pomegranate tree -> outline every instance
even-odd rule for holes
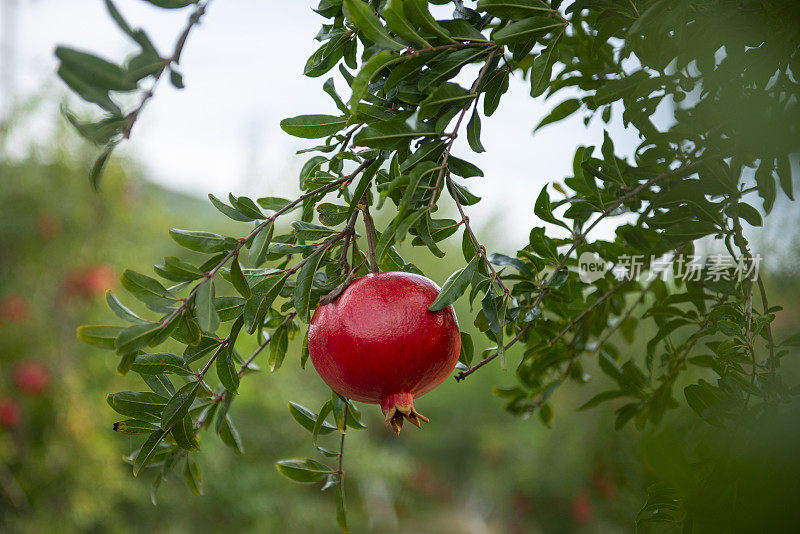
[[[458,361],[460,349],[460,336],[456,315],[451,305],[433,313],[428,309],[439,293],[439,286],[424,276],[401,272],[384,272],[359,277],[334,301],[317,309],[311,321],[308,343],[310,357],[318,373],[331,388],[342,395],[362,402],[379,404],[388,424],[399,435],[404,419],[419,427],[429,420],[415,410],[413,399],[431,391],[449,376]]]

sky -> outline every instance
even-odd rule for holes
[[[179,91],[161,82],[121,151],[141,161],[148,178],[171,189],[202,197],[210,193],[297,197],[296,175],[308,155],[295,155],[295,151],[317,143],[288,136],[279,128],[280,119],[307,113],[337,113],[332,101],[321,89],[328,76],[309,78],[302,75],[303,65],[319,43],[312,39],[324,20],[312,11],[314,0],[214,0],[201,24],[191,33],[180,64],[186,88]],[[610,127],[596,119],[586,128],[580,114],[530,135],[536,124],[569,93],[548,100],[530,98],[528,82],[516,77],[495,114],[482,121],[482,140],[487,152],[472,154],[463,135],[456,141],[453,154],[470,160],[484,170],[485,177],[469,179],[466,184],[483,202],[468,208],[474,227],[491,232],[499,250],[525,246],[531,226],[544,225],[533,213],[534,201],[543,185],[570,175],[574,150],[579,145],[601,145],[604,127],[609,129],[620,153],[630,155],[638,142],[635,132],[623,128],[616,112]],[[65,87],[55,75],[56,61],[52,51],[58,43],[90,51],[119,62],[135,48],[108,17],[103,0],[0,0],[17,2],[14,30],[16,95],[26,95],[43,91],[49,95],[66,95]],[[190,10],[160,10],[141,0],[116,0],[116,4],[133,27],[144,27],[164,56],[184,26]],[[468,88],[478,71],[477,67],[464,69],[457,81]],[[38,125],[31,134],[38,139],[52,121],[53,109]],[[350,92],[337,72],[336,86],[346,101]],[[71,107],[80,112],[90,112],[92,107],[72,98]],[[598,228],[596,237],[609,237],[613,223]]]

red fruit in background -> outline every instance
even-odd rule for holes
[[[28,304],[25,298],[20,295],[8,295],[0,301],[0,322],[21,322],[28,318],[29,312]]]
[[[571,505],[571,514],[573,522],[578,525],[583,525],[587,524],[591,521],[592,513],[592,507],[588,496],[585,492],[581,492],[576,496]]]
[[[308,345],[310,357],[318,373],[332,389],[342,395],[361,402],[380,404],[387,423],[399,434],[404,418],[419,427],[429,420],[415,411],[412,400],[435,388],[453,372],[460,353],[460,335],[456,315],[451,305],[435,313],[427,310],[439,293],[439,287],[425,276],[401,272],[384,272],[357,278],[333,303],[318,307],[309,327]]]
[[[103,264],[98,264],[81,269],[77,269],[69,272],[66,276],[63,282],[63,288],[67,295],[80,297],[87,300],[103,294],[112,286],[116,278],[114,270],[110,266]]]
[[[18,389],[24,393],[32,395],[40,395],[48,389],[50,382],[50,377],[48,368],[42,362],[34,360],[29,360],[18,363],[15,367],[13,375],[15,384]]]
[[[16,401],[10,398],[2,398],[0,401],[0,426],[11,429],[17,426],[21,418],[21,411]]]

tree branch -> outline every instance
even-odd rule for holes
[[[535,309],[538,307],[548,292],[548,287],[553,281],[556,275],[566,264],[570,255],[584,242],[589,232],[594,229],[601,220],[608,216],[624,203],[634,198],[641,192],[661,181],[695,169],[708,159],[702,159],[697,161],[663,173],[652,178],[628,192],[604,210],[596,220],[585,230],[575,237],[572,245],[556,266],[548,278],[542,285],[542,289],[531,307]],[[494,359],[499,355],[499,351],[492,354],[475,365],[468,370],[459,372],[454,378],[459,382]],[[504,351],[521,339],[534,323],[536,319],[526,324],[512,340],[504,346]]]
[[[196,285],[185,299],[182,305],[174,310],[167,318],[161,321],[162,326],[167,326],[184,311],[188,308],[201,286],[211,280],[218,271],[232,258],[237,255],[243,246],[254,238],[260,232],[281,215],[289,211],[309,197],[327,192],[351,181],[375,160],[367,160],[361,164],[350,174],[302,195],[295,200],[266,219],[244,238],[238,240],[238,244]],[[340,232],[337,239],[344,237]]]
[[[140,114],[150,99],[154,96],[154,92],[165,71],[173,64],[179,64],[181,55],[189,35],[194,27],[198,24],[212,0],[206,0],[205,2],[199,3],[190,17],[186,26],[177,39],[172,55],[164,60],[164,67],[154,75],[154,80],[149,90],[143,92],[143,97],[136,108],[126,115],[127,123],[122,132],[123,137],[126,139],[130,138],[131,131]]]

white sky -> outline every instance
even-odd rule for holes
[[[142,161],[151,179],[172,189],[203,197],[208,193],[297,196],[297,172],[308,155],[295,156],[295,151],[315,142],[290,137],[279,128],[281,118],[308,113],[336,113],[334,104],[320,89],[327,76],[314,79],[301,75],[306,60],[319,43],[313,40],[323,19],[311,11],[316,0],[214,1],[186,45],[181,67],[187,89],[178,92],[167,83],[161,83],[122,150]],[[486,177],[469,179],[468,187],[484,201],[468,210],[477,228],[490,223],[499,250],[525,245],[530,227],[543,224],[533,214],[534,201],[544,183],[570,175],[574,149],[581,144],[601,144],[604,125],[598,119],[585,129],[580,115],[542,129],[534,138],[530,131],[563,96],[545,104],[528,96],[528,83],[516,78],[493,116],[483,120],[482,141],[488,152],[475,156],[468,148],[465,134],[456,141],[455,155],[468,158],[484,170]],[[63,94],[64,87],[55,76],[54,48],[58,43],[85,49],[118,61],[135,49],[109,18],[102,0],[18,0],[16,32],[17,94],[23,96],[50,86],[54,94]],[[116,4],[132,25],[145,28],[164,56],[171,50],[190,10],[158,10],[141,0],[117,0]],[[620,153],[630,154],[638,143],[634,132],[624,130],[617,119],[611,130]],[[462,85],[469,86],[477,70],[462,72]],[[338,91],[347,100],[349,91],[337,72]],[[599,229],[596,237],[608,236],[610,226]],[[73,108],[89,109],[75,100]],[[36,128],[46,128],[46,120]],[[43,139],[40,131],[33,136]]]

